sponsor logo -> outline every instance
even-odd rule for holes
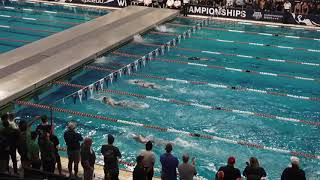
[[[119,7],[123,7],[127,6],[127,1],[125,0],[80,0],[81,3],[88,4],[86,3],[93,4],[108,4],[116,1]],[[66,0],[66,2],[71,2],[69,3],[73,2],[76,3],[78,2],[79,4],[79,1],[75,0]]]
[[[205,15],[214,16],[231,17],[238,17],[245,18],[246,16],[246,12],[247,11],[234,9],[220,8],[207,7],[201,6],[192,6],[192,4],[189,8],[189,13]]]
[[[261,19],[263,17],[262,12],[257,12],[255,10],[252,16],[257,20]]]

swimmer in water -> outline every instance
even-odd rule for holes
[[[125,107],[135,109],[144,109],[149,108],[149,105],[147,104],[138,103],[127,101],[116,101],[110,97],[103,97],[102,102],[109,105],[113,107]]]
[[[155,89],[161,89],[153,83],[149,83],[141,80],[134,80],[133,82],[132,80],[133,84],[135,84],[139,86],[144,88]]]
[[[207,61],[210,59],[206,58],[196,57],[197,56],[190,57],[182,55],[177,55],[177,56],[188,59],[188,60],[197,61]]]
[[[103,97],[102,102],[109,105],[113,107],[120,106],[121,107],[125,107],[125,104],[122,102],[118,102],[113,99],[110,97]]]
[[[150,141],[155,144],[160,146],[165,145],[169,143],[174,144],[174,143],[168,141],[160,140],[156,140],[152,138],[142,137],[144,136],[140,135],[132,134],[132,138],[136,141],[140,143],[145,144],[149,141]]]

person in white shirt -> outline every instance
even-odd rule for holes
[[[287,0],[286,0],[284,4],[284,11],[286,12],[290,12],[291,10],[291,3]]]
[[[146,144],[146,150],[141,153],[140,156],[143,156],[143,164],[145,168],[145,170],[147,174],[147,180],[152,180],[154,173],[155,158],[155,154],[152,151],[152,149],[153,145],[151,141],[148,141]]]
[[[192,159],[192,164],[190,164],[188,163],[189,159],[189,155],[188,154],[184,154],[182,157],[183,161],[183,163],[178,166],[178,169],[180,180],[193,180],[193,178],[197,173],[195,166],[195,158]]]

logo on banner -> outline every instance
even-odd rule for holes
[[[235,17],[246,18],[246,12],[245,10],[241,10],[228,8],[218,8],[203,6],[199,6],[191,5],[189,8],[189,13],[204,15],[216,16],[229,17]]]
[[[85,3],[98,4],[108,4],[116,1],[114,0],[81,0],[82,3],[87,4]],[[127,1],[125,0],[117,0],[118,5],[119,7],[123,7],[127,6]],[[66,1],[71,3],[72,2],[78,3],[77,2],[79,1],[75,0],[66,0]]]
[[[261,19],[263,17],[262,12],[257,12],[255,10],[252,16],[257,20]]]

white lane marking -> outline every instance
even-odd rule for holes
[[[42,11],[48,13],[56,14],[58,12],[50,11]]]
[[[296,76],[293,78],[304,80],[314,81],[316,79],[310,78],[308,78]]]
[[[259,74],[273,76],[279,76],[277,74],[265,72],[259,72]]]
[[[36,21],[38,19],[32,18],[22,17],[22,19],[27,20],[31,20]]]
[[[239,57],[248,58],[253,58],[253,56],[243,55],[239,54],[235,56]]]
[[[207,67],[209,65],[204,64],[192,63],[188,63],[188,65],[192,65],[197,66]]]
[[[312,49],[307,49],[308,51],[313,52],[320,52],[320,50]]]
[[[299,96],[295,95],[287,94],[288,97],[291,97],[300,99],[304,99],[308,100],[311,98],[303,96]]]
[[[16,9],[14,7],[4,6],[5,9]]]
[[[228,88],[228,86],[224,85],[216,84],[208,83],[208,86],[216,88]]]
[[[233,32],[244,33],[244,31],[236,30],[228,30],[229,32]]]
[[[263,46],[264,46],[264,44],[258,43],[249,43],[250,45]]]
[[[171,81],[173,81],[183,83],[188,83],[188,81],[187,80],[183,80],[171,78],[166,78],[166,80]]]
[[[232,68],[225,67],[226,70],[236,71],[239,72],[243,72],[243,70],[242,69]]]
[[[211,106],[203,105],[195,103],[191,103],[190,105],[202,108],[207,109],[211,109],[212,107]]]
[[[309,65],[316,66],[320,66],[320,64],[315,63],[311,63],[303,62],[300,64]]]
[[[21,10],[28,11],[34,11],[32,9],[24,8]]]
[[[209,51],[202,51],[202,53],[216,54],[218,55],[222,53],[219,52],[215,52]]]
[[[215,40],[217,41],[224,42],[233,43],[234,41],[229,40],[217,39]]]
[[[259,35],[272,36],[272,34],[266,33],[258,33]]]
[[[0,15],[0,17],[4,17],[9,18],[12,16],[6,15]]]
[[[286,49],[293,49],[293,47],[285,46],[277,46],[275,47]]]
[[[286,60],[276,59],[269,58],[266,60],[270,61],[279,62],[286,62]]]
[[[10,28],[10,26],[0,25],[0,27],[5,28]]]
[[[151,96],[146,96],[146,98],[152,99],[160,101],[168,102],[171,100],[163,98],[162,98]]]
[[[299,39],[301,37],[295,36],[290,36],[286,35],[288,36],[284,36],[288,38]]]
[[[246,90],[254,92],[262,93],[267,94],[267,91],[261,90],[256,89],[246,88]]]

